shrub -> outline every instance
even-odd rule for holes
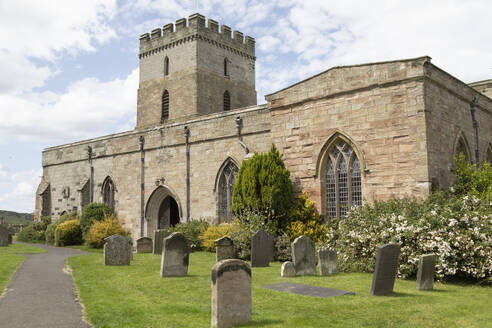
[[[286,233],[283,233],[275,238],[275,259],[282,262],[287,261],[292,261],[291,239],[290,238]]]
[[[83,208],[80,219],[80,223],[83,234],[85,236],[94,221],[100,221],[104,220],[105,216],[113,214],[107,203],[90,203]]]
[[[457,195],[473,195],[481,199],[487,199],[492,201],[492,169],[489,162],[485,162],[482,167],[477,168],[476,165],[472,165],[467,162],[464,155],[460,154],[456,159],[456,169],[455,173],[456,177],[456,181],[453,187],[453,192]]]
[[[30,224],[30,225],[23,227],[21,231],[17,233],[16,237],[18,241],[27,242],[43,242],[45,238],[45,233],[46,232],[37,230],[35,227],[36,224]]]
[[[243,211],[248,210],[260,213],[268,219],[276,222],[278,228],[284,228],[288,223],[289,215],[293,200],[293,193],[292,184],[290,180],[290,172],[286,169],[281,156],[273,143],[269,153],[256,154],[250,159],[243,161],[235,182],[232,203],[232,212],[240,218]]]
[[[77,212],[73,211],[74,212],[70,212],[63,215],[52,223],[47,226],[45,234],[45,238],[46,244],[50,245],[54,245],[55,239],[55,231],[58,225],[66,221],[73,219],[77,219],[78,217]]]
[[[202,242],[204,249],[211,252],[215,252],[215,241],[225,236],[230,237],[233,232],[234,232],[236,228],[233,224],[228,224],[224,223],[219,225],[211,225],[199,236]]]
[[[115,234],[119,234],[124,236],[131,237],[130,232],[124,229],[116,217],[112,215],[106,215],[102,221],[94,221],[88,231],[85,238],[86,244],[90,247],[95,248],[99,248],[103,247],[104,243],[104,238],[108,237]]]
[[[78,219],[72,219],[59,224],[55,230],[55,246],[60,246],[77,245],[82,244],[82,233],[80,227],[80,223]]]
[[[261,213],[248,210],[242,211],[241,217],[236,219],[234,223],[236,227],[235,231],[230,236],[233,241],[238,257],[245,260],[250,259],[251,253],[251,240],[254,235],[260,228],[274,237],[276,235],[277,229],[276,222],[267,220]]]
[[[189,242],[189,244],[191,251],[198,251],[203,249],[202,241],[199,236],[207,229],[209,225],[207,221],[200,219],[202,220],[193,220],[188,222],[178,223],[176,226],[166,229],[170,232],[180,232],[186,237]]]

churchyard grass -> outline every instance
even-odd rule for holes
[[[490,307],[491,287],[483,286],[435,283],[433,291],[417,291],[415,280],[397,280],[392,296],[370,296],[372,273],[342,273],[332,276],[307,276],[291,278],[280,278],[280,262],[272,262],[269,267],[252,268],[253,323],[241,327],[452,327],[492,327],[492,314]],[[196,252],[190,254],[190,263],[187,277],[165,278],[159,277],[161,256],[150,254],[135,254],[130,266],[104,266],[103,254],[93,254],[68,258],[68,262],[73,271],[74,279],[89,321],[98,327],[209,327],[211,318],[211,269],[215,262],[215,253]],[[287,281],[316,286],[340,289],[355,292],[353,296],[338,296],[324,299],[268,290],[261,286]]]
[[[0,294],[2,294],[4,289],[8,283],[11,277],[18,267],[23,262],[24,258],[21,254],[28,254],[43,253],[47,251],[37,247],[23,244],[15,243],[10,245],[7,247],[0,247]]]

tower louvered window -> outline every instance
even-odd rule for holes
[[[326,216],[336,218],[344,217],[351,206],[358,206],[362,205],[361,175],[360,164],[358,159],[352,147],[342,140],[338,140],[332,148],[328,156],[325,175],[325,180]]]
[[[168,119],[169,115],[169,94],[167,90],[165,90],[162,97],[162,110],[161,123]]]
[[[228,60],[226,57],[224,60],[224,76],[229,76],[228,71]]]
[[[228,91],[225,91],[223,97],[223,101],[224,111],[229,111],[230,109],[230,95]]]

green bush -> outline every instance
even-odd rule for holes
[[[111,215],[112,211],[106,203],[90,203],[83,208],[80,219],[80,223],[83,234],[85,236],[94,221],[103,221],[106,215]]]
[[[216,240],[226,236],[231,238],[231,234],[236,230],[236,225],[224,223],[219,225],[209,225],[207,229],[199,236],[202,242],[204,249],[211,252],[215,252],[215,242]]]
[[[60,247],[58,246],[78,245],[82,244],[83,239],[82,238],[82,232],[80,228],[80,221],[77,219],[72,219],[59,224],[55,230],[55,246]]]
[[[278,235],[275,239],[275,260],[278,261],[284,262],[285,261],[292,261],[291,239],[290,238],[286,233],[282,233],[284,234]]]
[[[230,236],[234,243],[236,251],[238,257],[245,260],[249,260],[251,256],[251,240],[254,235],[260,228],[274,237],[277,231],[276,222],[268,220],[260,213],[248,210],[244,210],[239,218],[234,221],[235,231]]]
[[[202,220],[192,220],[188,222],[178,223],[176,226],[167,228],[168,232],[181,232],[187,239],[189,243],[190,249],[192,251],[198,251],[203,249],[202,241],[200,238],[200,234],[207,230],[209,225],[206,221]]]
[[[30,225],[23,227],[21,231],[16,234],[16,237],[18,241],[27,242],[43,242],[45,238],[45,232],[41,230],[42,231],[38,230],[37,231],[36,224],[30,224]]]
[[[269,153],[256,154],[250,159],[243,161],[235,183],[232,204],[232,211],[236,216],[241,217],[243,212],[247,210],[259,213],[269,220],[276,222],[277,228],[283,229],[288,224],[290,211],[293,201],[293,190],[290,178],[290,173],[285,167],[280,154],[273,143]]]
[[[478,168],[474,165],[470,165],[466,160],[464,155],[460,154],[456,160],[456,169],[455,174],[457,178],[452,190],[457,195],[473,195],[481,199],[487,199],[492,201],[492,170],[489,162],[485,162],[482,167]]]
[[[77,212],[73,211],[65,214],[47,226],[45,234],[45,238],[46,244],[50,245],[54,245],[55,239],[55,231],[58,225],[66,221],[73,219],[78,219],[78,215]]]
[[[124,236],[131,237],[131,233],[123,228],[121,224],[118,220],[114,215],[110,214],[105,216],[103,220],[99,221],[94,221],[90,228],[85,237],[86,243],[89,247],[95,248],[99,248],[103,247],[105,238],[115,234],[119,234]]]

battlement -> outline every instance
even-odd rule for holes
[[[197,13],[189,16],[188,20],[185,18],[178,19],[175,23],[166,24],[162,28],[157,28],[140,36],[140,49],[139,58],[153,54],[154,52],[163,50],[169,47],[175,46],[180,43],[191,41],[197,39],[201,39],[214,44],[220,47],[224,47],[234,52],[239,52],[244,55],[254,57],[255,55],[255,39],[249,36],[244,37],[242,32],[234,30],[231,36],[231,27],[221,24],[219,32],[219,23],[212,19],[208,19],[207,26],[204,15]]]

